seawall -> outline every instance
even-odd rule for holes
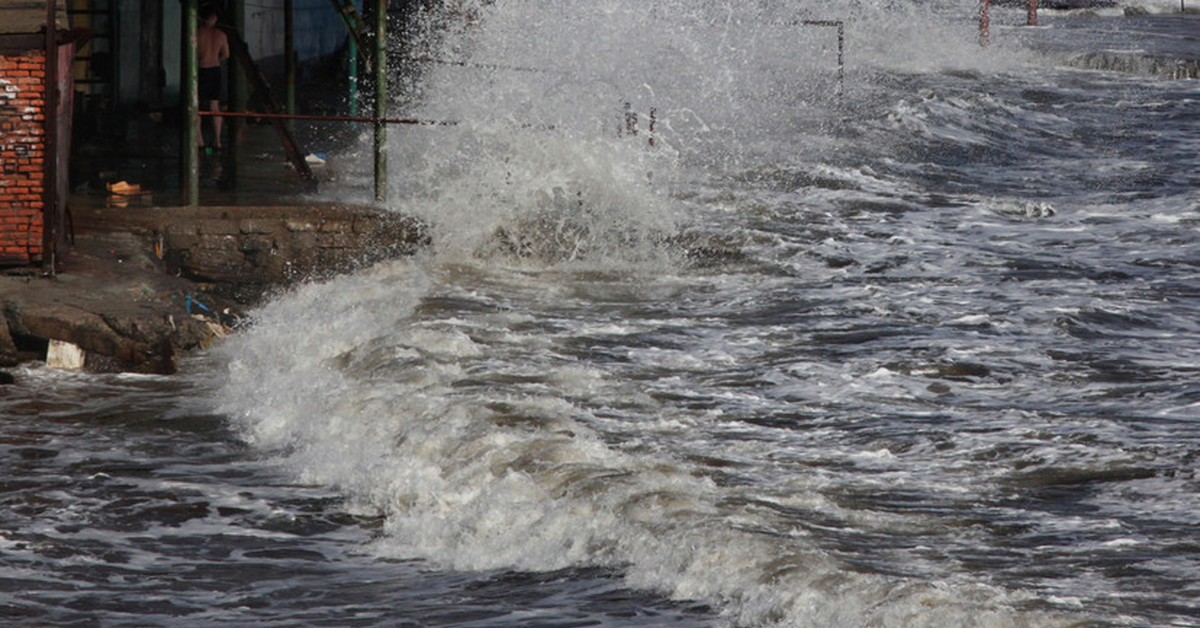
[[[344,272],[388,258],[412,254],[429,240],[424,227],[415,219],[366,207],[327,205],[276,207],[188,207],[88,208],[75,211],[75,246],[58,274],[49,278],[30,269],[11,269],[0,277],[0,367],[12,366],[24,360],[46,359],[56,346],[68,345],[74,350],[82,367],[88,370],[173,373],[182,354],[206,346],[238,325],[242,309],[256,304],[272,292],[301,280]]]

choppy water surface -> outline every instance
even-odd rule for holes
[[[704,625],[704,611],[624,588],[609,572],[585,568],[538,573],[497,572],[445,573],[419,561],[381,559],[364,548],[381,528],[377,517],[347,511],[341,495],[324,487],[298,483],[250,451],[228,429],[225,418],[205,412],[190,400],[205,391],[178,379],[136,376],[77,377],[40,368],[20,370],[21,388],[8,388],[0,405],[3,456],[0,618],[14,626],[295,625],[376,626]]]
[[[393,167],[405,175],[395,208],[427,219],[437,235],[430,252],[294,291],[256,311],[254,325],[174,379],[73,376],[26,368],[3,398],[3,611],[32,622],[196,625],[261,621],[290,625],[621,626],[901,626],[1200,625],[1200,494],[1197,490],[1200,257],[1200,89],[1194,82],[1071,69],[1016,29],[980,50],[967,10],[891,5],[848,11],[846,83],[839,85],[831,29],[797,29],[783,18],[821,19],[839,10],[822,4],[723,11],[723,5],[632,7],[616,1],[566,8],[502,1],[429,31],[434,52],[458,63],[431,66],[410,98],[413,112],[471,122],[391,134]],[[1047,29],[1080,29],[1077,17],[1049,16]],[[1195,32],[1196,18],[1180,17],[1169,33]]]

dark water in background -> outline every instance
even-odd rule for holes
[[[786,11],[759,7],[758,23],[738,23],[718,2],[630,8],[616,1],[563,9],[516,2],[482,8],[479,21],[442,25],[440,55],[553,70],[538,73],[444,65],[424,77],[417,112],[476,121],[458,128],[391,133],[393,166],[406,175],[396,208],[432,221],[438,236],[433,252],[295,291],[258,311],[255,325],[175,378],[65,374],[28,366],[0,396],[0,615],[19,625],[707,626],[1200,625],[1200,496],[1197,491],[1200,258],[1200,88],[1192,81],[1070,69],[1065,51],[1094,45],[1153,53],[1198,34],[1194,16],[1146,36],[1143,22],[1044,16],[1041,32],[999,28],[988,51],[976,47],[968,10],[929,5],[799,6],[803,17],[849,16],[846,82],[839,98],[828,33],[762,25]],[[616,137],[626,100],[639,115],[639,135]],[[656,147],[647,147],[649,107],[655,107]]]

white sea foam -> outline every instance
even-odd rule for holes
[[[576,8],[532,2],[482,3],[477,18],[451,30],[436,53],[509,69],[443,65],[430,70],[420,98],[421,113],[461,119],[459,126],[392,134],[395,179],[407,181],[399,206],[436,226],[433,252],[327,283],[305,284],[259,311],[228,356],[230,374],[221,397],[245,438],[308,482],[338,489],[356,509],[385,517],[374,553],[464,570],[602,567],[621,574],[627,585],[708,604],[737,625],[1053,625],[1066,619],[1039,611],[1046,601],[959,565],[958,560],[1003,561],[1042,548],[987,545],[992,525],[1063,535],[1104,532],[1113,549],[1131,536],[1088,517],[1017,513],[1020,489],[1148,474],[1118,426],[1043,409],[1064,393],[1102,396],[1113,388],[1048,365],[1075,357],[1008,345],[1008,330],[1025,328],[1058,342],[1092,296],[1061,291],[1060,264],[1023,283],[1022,264],[1040,270],[1042,248],[1081,242],[1091,226],[1046,201],[1003,194],[929,191],[924,167],[955,167],[955,159],[912,152],[933,143],[945,150],[1003,156],[1010,139],[1060,142],[1078,128],[1070,116],[1033,111],[1034,132],[1013,122],[1031,112],[981,87],[982,71],[1022,62],[980,52],[972,28],[953,8],[866,2],[853,11],[832,3],[784,4],[787,14],[821,19],[846,10],[860,79],[876,72],[899,83],[908,72],[949,71],[951,89],[853,88],[846,95],[867,120],[840,126],[826,39],[737,20],[727,3],[644,5],[607,1]],[[731,230],[754,274],[722,267],[708,275],[682,267],[676,240],[690,220]],[[879,152],[868,164],[854,163],[866,148],[826,161],[851,143]],[[1141,169],[1119,155],[1094,162],[1124,173]],[[1041,385],[1046,373],[1083,382],[1060,389]],[[636,137],[625,124],[624,101],[639,115]],[[656,147],[647,138],[649,107],[656,107]],[[790,69],[768,53],[805,59]],[[947,45],[927,45],[937,32]]]
[[[454,328],[470,323],[424,321],[416,304],[438,291],[417,264],[392,262],[355,278],[302,287],[259,313],[232,356],[224,410],[237,418],[250,442],[279,456],[303,480],[340,489],[357,507],[384,514],[386,535],[373,544],[379,554],[404,558],[421,557],[446,568],[547,570],[586,565],[619,569],[630,586],[715,604],[738,625],[820,626],[878,622],[888,625],[1020,625],[1050,621],[1016,613],[1008,607],[1008,593],[966,582],[899,582],[851,570],[794,528],[782,536],[757,531],[770,524],[751,508],[729,505],[758,500],[718,485],[674,457],[615,448],[591,427],[591,412],[566,399],[579,391],[577,378],[567,378],[571,392],[555,390],[551,355],[530,353],[538,394],[502,385],[506,363],[492,370],[498,348],[480,344]],[[848,460],[886,469],[897,462],[888,450],[845,452]],[[586,370],[587,391],[610,386],[604,370]],[[817,495],[792,490],[787,502],[827,507]],[[296,328],[323,327],[323,332],[295,341]],[[492,386],[476,380],[498,377]]]

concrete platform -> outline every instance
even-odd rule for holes
[[[0,275],[0,366],[12,366],[24,360],[45,359],[52,340],[70,343],[85,352],[84,367],[88,370],[172,373],[182,353],[209,345],[215,337],[235,331],[244,307],[255,304],[269,291],[309,277],[347,271],[385,258],[410,254],[429,239],[417,221],[367,207],[301,205],[282,207],[202,207],[88,208],[76,210],[76,245],[58,273],[49,278],[36,269],[9,269]]]
[[[296,121],[293,130],[303,153],[325,153],[329,163],[312,167],[320,189],[316,196],[288,162],[277,128],[265,123],[226,121],[227,139],[234,149],[202,157],[199,206],[183,207],[180,167],[180,121],[174,110],[95,112],[80,101],[74,133],[69,206],[73,221],[74,245],[55,277],[44,276],[40,268],[0,268],[0,384],[4,368],[25,360],[45,359],[52,341],[68,343],[82,349],[86,370],[173,373],[179,356],[235,329],[242,310],[261,301],[267,293],[305,278],[343,272],[390,257],[411,254],[430,238],[421,223],[370,205],[372,162],[361,125]],[[140,188],[141,194],[112,194],[107,186],[121,182]]]
[[[178,170],[178,160],[155,153],[115,158],[110,172],[95,171],[90,182],[79,186],[69,202],[75,236],[73,248],[54,277],[43,276],[40,268],[0,268],[0,368],[24,361],[46,359],[51,340],[68,343],[83,350],[85,370],[172,373],[180,356],[236,329],[242,310],[261,301],[269,292],[307,278],[345,272],[386,258],[411,254],[430,239],[422,225],[413,219],[366,205],[328,203],[306,193],[306,185],[288,166],[270,129],[249,132],[235,165],[237,180],[220,182],[206,176],[199,206],[182,207],[178,179],[163,174]],[[361,190],[338,190],[333,169],[316,169],[328,197],[361,197]],[[118,195],[107,192],[107,184],[118,180],[142,187],[146,194]],[[205,174],[220,166],[209,157]]]

